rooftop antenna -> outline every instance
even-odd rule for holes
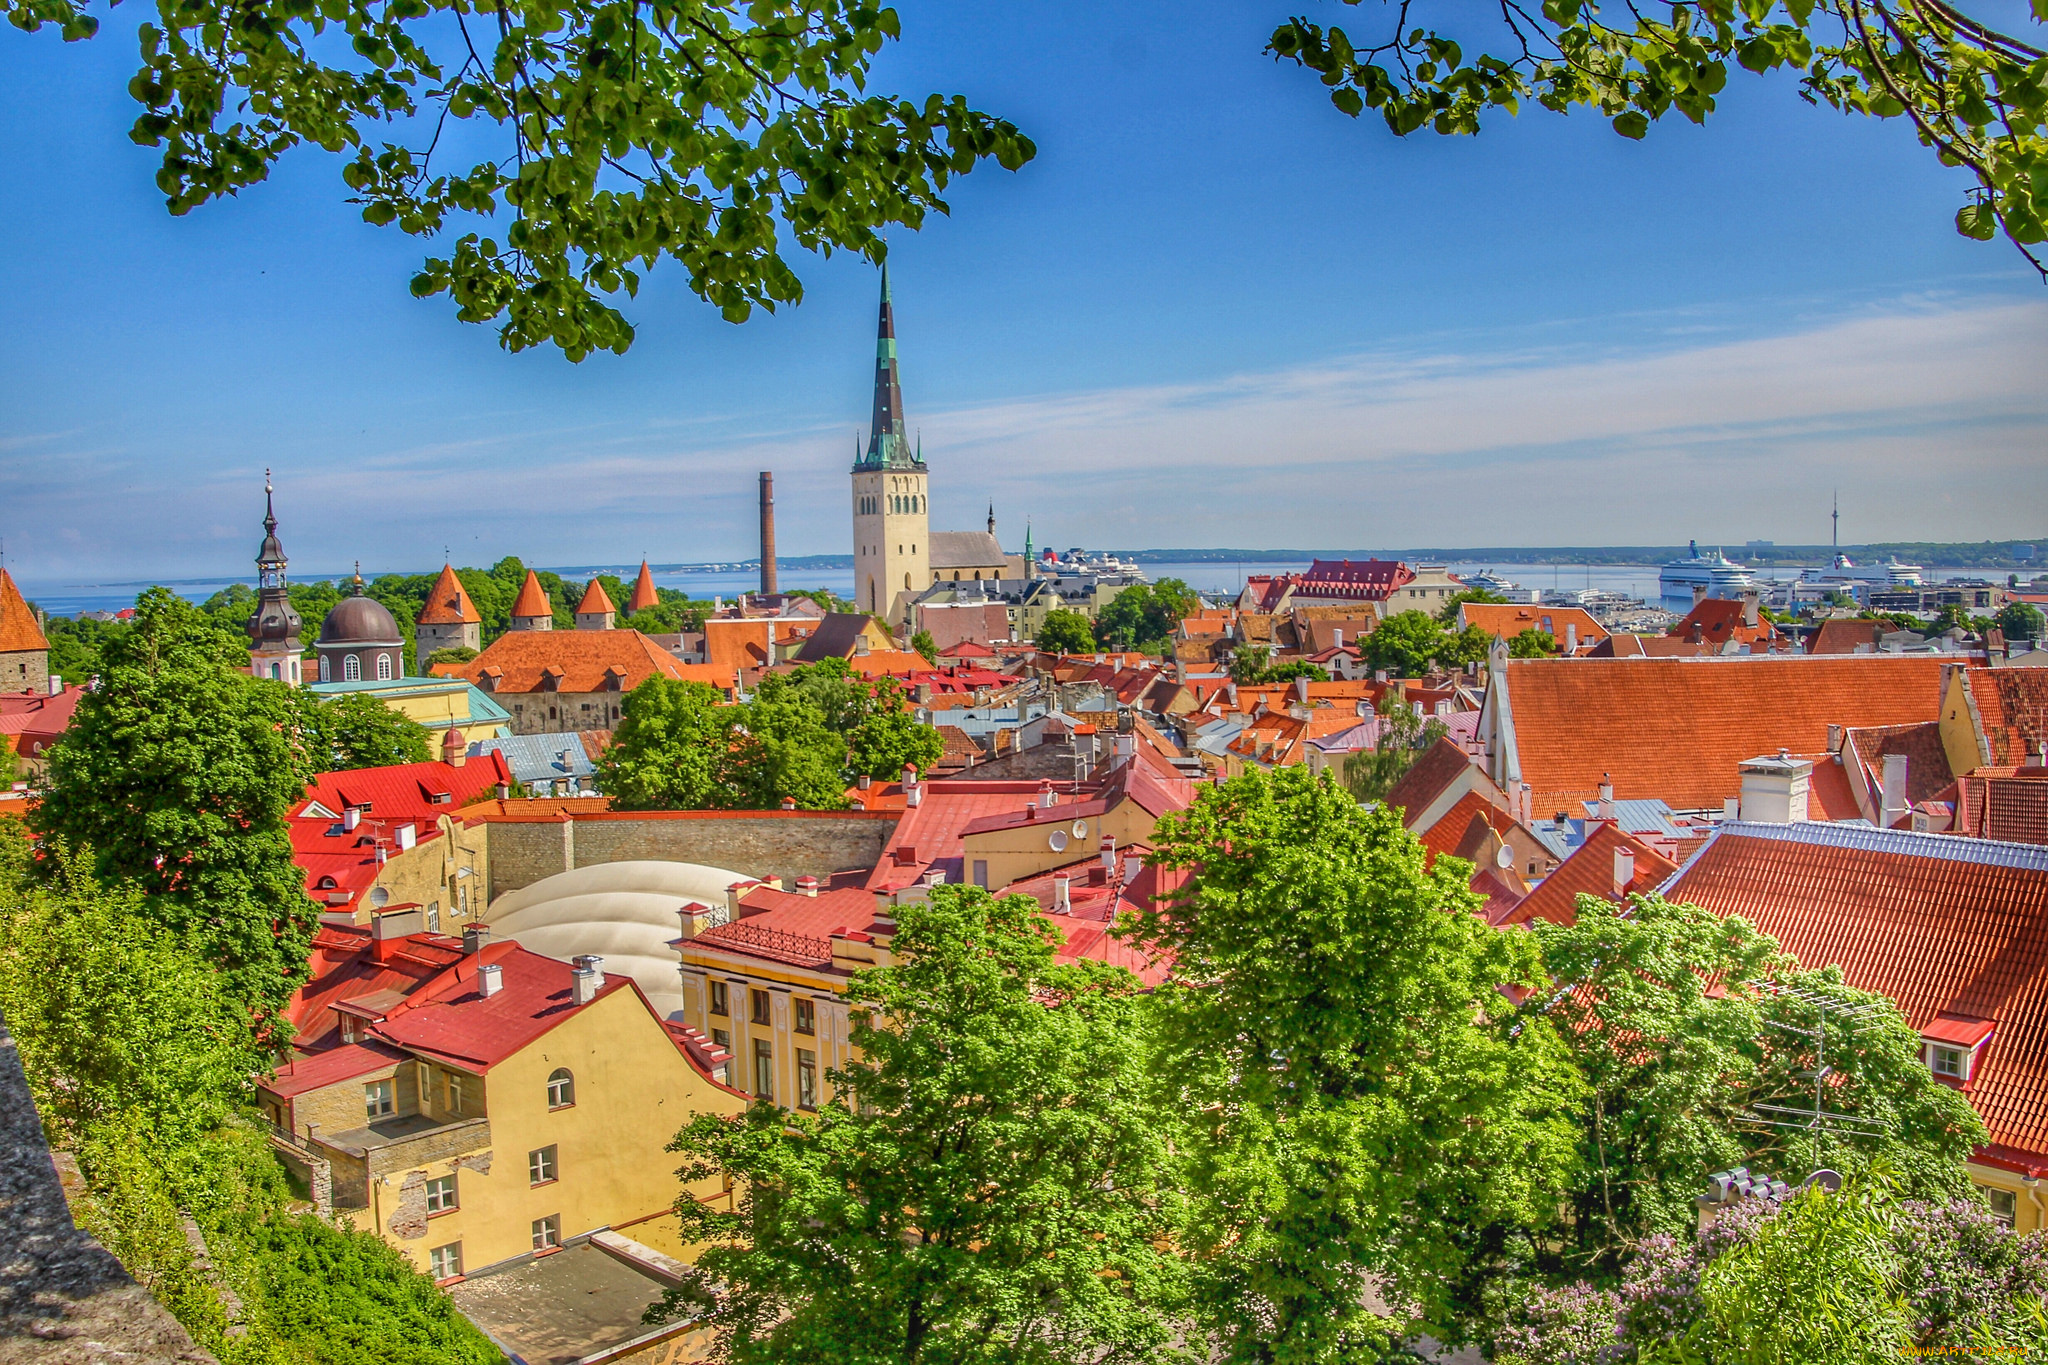
[[[1832,536],[1834,554],[1839,556],[1839,492],[1837,488],[1834,494],[1834,502],[1832,514],[1833,529]]]
[[[1838,1032],[1845,1027],[1851,1033],[1882,1018],[1886,1005],[1880,1001],[1861,1003],[1846,1002],[1814,990],[1767,981],[1760,984],[1772,993],[1802,1002],[1817,1011],[1817,1028],[1807,1029],[1773,1020],[1767,1022],[1774,1027],[1815,1039],[1814,1100],[1812,1109],[1757,1103],[1750,1104],[1751,1113],[1738,1116],[1741,1121],[1759,1126],[1812,1133],[1814,1171],[1823,1169],[1822,1144],[1825,1131],[1831,1123],[1846,1136],[1877,1136],[1889,1131],[1892,1125],[1876,1119],[1823,1108],[1823,1088],[1833,1069],[1825,1064],[1825,1040],[1830,1014],[1836,1018]]]

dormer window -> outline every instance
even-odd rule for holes
[[[1939,1043],[1929,1043],[1928,1048],[1928,1063],[1934,1074],[1960,1081],[1967,1080],[1969,1071],[1969,1051],[1963,1048]]]
[[[1933,1076],[1958,1086],[1968,1086],[1996,1027],[1994,1021],[1944,1014],[1922,1029],[1923,1059]]]
[[[322,876],[317,880],[315,889],[324,891],[338,889],[338,884],[332,876]]]

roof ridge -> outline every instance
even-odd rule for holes
[[[1700,852],[1724,834],[1786,842],[1856,849],[2048,873],[2048,846],[2015,843],[1970,836],[1879,828],[1861,821],[1776,823],[1721,821]]]

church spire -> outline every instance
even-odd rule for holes
[[[882,269],[874,391],[869,444],[860,465],[867,468],[916,468],[922,465],[921,457],[913,450],[907,435],[898,367],[892,295],[886,261]]]

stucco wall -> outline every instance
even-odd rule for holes
[[[486,819],[477,826],[488,831],[490,899],[564,871],[601,863],[648,859],[702,864],[735,869],[755,878],[813,876],[824,878],[837,871],[871,867],[879,860],[899,817],[892,814],[857,812],[652,812],[579,815],[566,820]]]

